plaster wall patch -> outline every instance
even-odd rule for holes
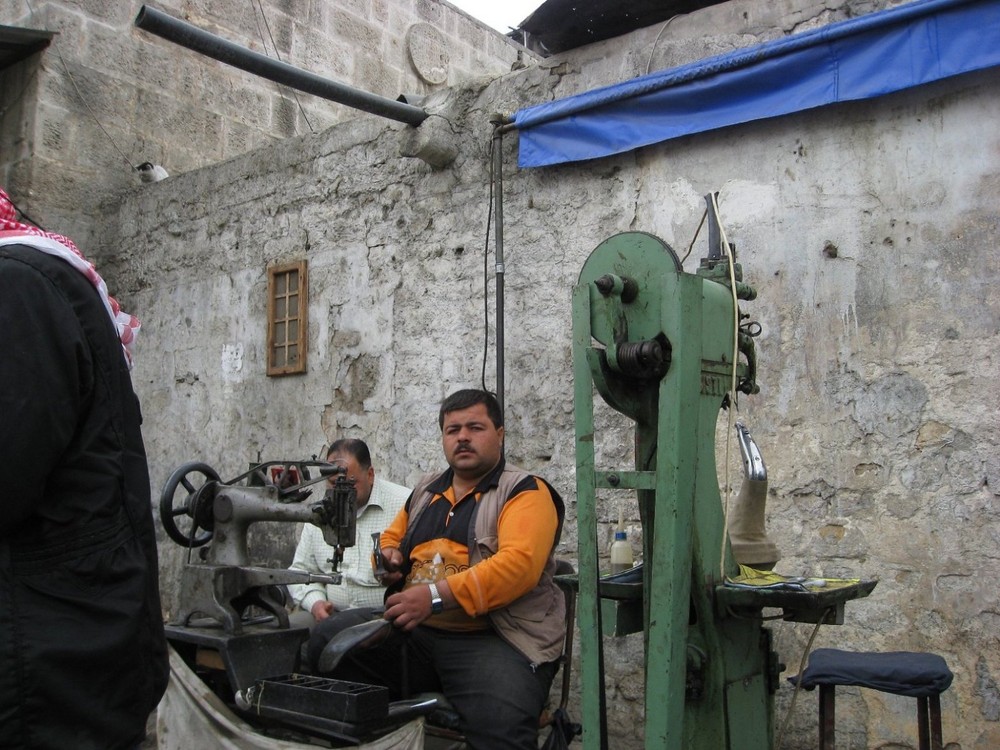
[[[411,26],[407,32],[407,48],[410,61],[415,71],[422,80],[433,85],[442,84],[447,81],[450,59],[445,38],[439,30],[427,23],[419,23]]]

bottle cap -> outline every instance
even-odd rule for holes
[[[627,540],[627,535],[624,530],[620,530],[615,532],[615,537],[614,537],[616,541],[621,540]]]

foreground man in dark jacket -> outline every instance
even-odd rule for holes
[[[13,204],[0,189],[0,463],[4,468],[0,514],[0,748],[73,748],[77,750],[132,750],[143,740],[147,718],[164,692],[168,671],[158,589],[155,537],[151,514],[148,471],[141,434],[138,402],[130,380],[131,344],[139,322],[119,310],[96,271],[68,239],[17,222]]]

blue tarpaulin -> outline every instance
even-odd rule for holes
[[[916,0],[908,4],[841,22],[800,34],[518,111],[513,120],[519,132],[519,166],[537,167],[602,157],[683,136],[756,120],[788,114],[838,102],[867,99],[968,72],[1000,65],[1000,0]]]

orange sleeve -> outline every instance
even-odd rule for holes
[[[407,505],[404,504],[395,517],[388,528],[382,532],[380,543],[382,548],[396,548],[398,549],[405,534],[408,524],[408,518]]]
[[[465,570],[447,577],[448,584],[456,600],[469,616],[483,615],[492,610],[506,606],[536,586],[541,576],[552,549],[558,524],[558,515],[552,497],[544,483],[539,482],[537,489],[527,490],[510,499],[505,505],[498,519],[498,550],[496,554]]]

